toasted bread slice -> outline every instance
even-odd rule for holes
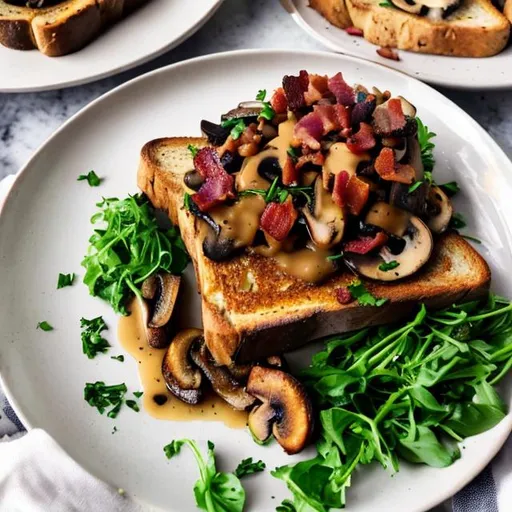
[[[72,53],[82,48],[95,38],[110,24],[118,20],[129,12],[132,4],[141,4],[144,0],[77,0],[67,0],[50,7],[42,8],[18,7],[0,0],[0,44],[12,49],[27,50],[37,48],[43,53],[49,56],[60,56]]]
[[[512,23],[512,0],[506,0],[504,5],[504,9],[503,11],[505,16],[506,16],[510,23]]]
[[[494,7],[489,0],[462,0],[460,7],[445,19],[440,21],[434,21],[424,16],[415,15],[396,8],[379,6],[383,0],[344,0],[353,25],[363,31],[365,39],[379,46],[397,48],[416,52],[463,57],[486,57],[494,55],[503,50],[509,38],[510,24],[503,14]]]
[[[340,28],[344,29],[352,26],[352,22],[344,0],[309,0],[309,6],[319,12],[323,16],[332,24]]]
[[[490,282],[490,270],[483,258],[461,237],[455,233],[445,234],[436,243],[434,254],[429,262],[420,272],[405,280],[388,284],[377,282],[364,281],[366,288],[375,296],[390,299],[383,307],[364,307],[355,302],[344,306],[337,301],[336,290],[353,282],[355,276],[348,272],[337,275],[320,285],[312,285],[281,272],[272,259],[254,255],[244,255],[222,263],[214,262],[204,256],[199,231],[199,220],[183,207],[183,175],[194,166],[187,145],[205,146],[206,139],[180,138],[151,140],[142,150],[138,176],[138,185],[156,207],[166,209],[173,221],[178,222],[183,239],[194,262],[199,289],[202,296],[202,315],[206,342],[215,359],[221,364],[228,364],[232,360],[248,361],[296,348],[315,338],[396,320],[408,314],[422,301],[432,307],[443,307],[460,300],[479,297],[487,292]]]

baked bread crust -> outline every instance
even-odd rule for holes
[[[344,0],[309,0],[309,6],[319,12],[323,16],[332,24],[340,28],[344,29],[352,26],[352,22]]]

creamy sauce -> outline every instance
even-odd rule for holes
[[[380,227],[386,231],[395,235],[395,236],[402,237],[405,233],[409,223],[410,213],[404,210],[395,207],[384,202],[379,202],[372,206],[365,219],[365,223],[374,225]]]
[[[324,187],[328,186],[330,175],[336,175],[343,171],[347,171],[350,176],[355,175],[358,166],[360,162],[367,161],[371,159],[368,153],[355,154],[350,151],[345,143],[339,142],[332,145],[329,149],[323,168],[323,173]]]
[[[166,349],[153,349],[147,343],[140,307],[136,298],[130,305],[131,316],[120,317],[118,328],[118,338],[123,348],[137,361],[139,376],[144,394],[142,398],[143,406],[150,416],[161,420],[184,421],[198,420],[203,421],[222,421],[228,426],[234,428],[245,428],[247,421],[247,413],[234,410],[225,402],[212,392],[206,396],[202,403],[194,406],[186,404],[178,399],[167,390],[161,371],[161,365]]]
[[[281,252],[275,255],[274,258],[280,268],[286,273],[304,280],[308,282],[318,282],[324,279],[330,275],[335,271],[334,263],[326,258],[332,253],[327,251],[308,249],[307,248],[289,253]]]

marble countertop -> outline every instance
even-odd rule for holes
[[[50,92],[19,94],[0,94],[0,179],[19,170],[42,143],[65,121],[77,111],[105,92],[122,83],[147,71],[182,60],[205,54],[236,49],[272,47],[309,50],[325,50],[322,46],[301,30],[276,0],[226,0],[208,24],[178,48],[147,64],[120,75],[87,85]],[[512,91],[473,92],[439,89],[478,121],[506,152],[512,159],[512,103]]]

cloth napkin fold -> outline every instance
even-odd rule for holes
[[[142,508],[116,489],[90,475],[67,455],[47,433],[39,429],[33,429],[27,434],[23,426],[8,403],[0,387],[0,512],[67,512],[71,511],[80,512],[100,511],[105,512],[141,512]],[[485,470],[467,486],[448,501],[430,512],[512,512],[512,435],[499,454]],[[0,208],[15,178],[9,176],[0,182]]]

